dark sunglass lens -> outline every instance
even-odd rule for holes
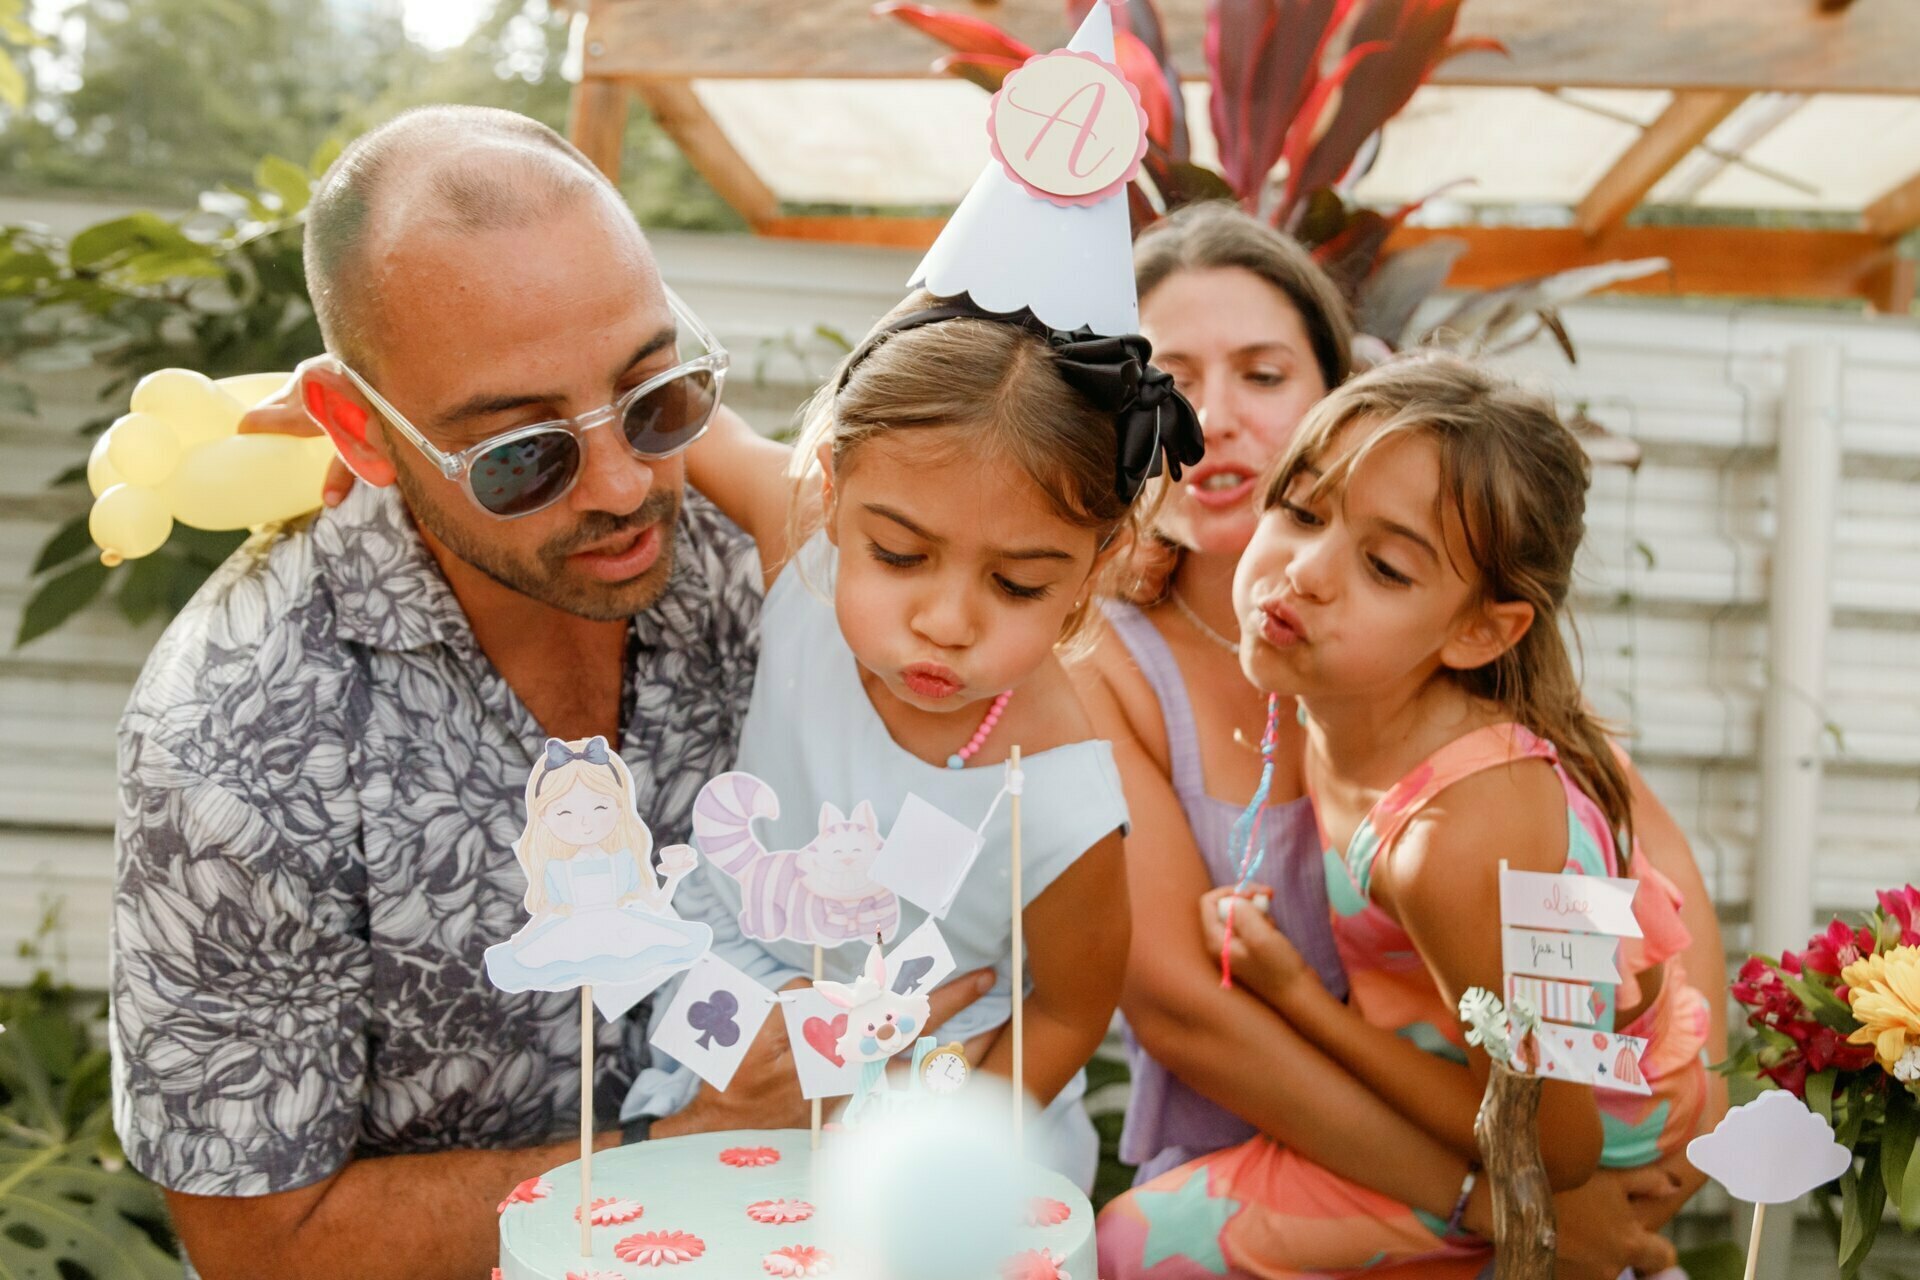
[[[564,491],[578,469],[579,453],[577,439],[566,431],[550,430],[527,436],[487,451],[476,460],[470,477],[473,494],[487,510],[502,517],[524,514],[551,503]]]
[[[707,424],[717,404],[718,394],[716,379],[711,371],[700,368],[673,379],[642,396],[626,411],[625,428],[630,446],[641,455],[659,457],[677,452],[695,439]]]

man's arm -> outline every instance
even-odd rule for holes
[[[192,1264],[206,1280],[339,1280],[481,1280],[498,1261],[498,1206],[517,1184],[578,1156],[577,1142],[511,1151],[459,1151],[355,1160],[321,1183],[255,1197],[203,1196],[171,1191],[165,1193],[175,1228]],[[617,1133],[598,1137],[596,1148],[618,1145]]]

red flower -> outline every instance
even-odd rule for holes
[[[1830,923],[1825,932],[1814,937],[1799,958],[1807,972],[1824,974],[1837,978],[1847,965],[1875,952],[1875,938],[1873,932],[1865,927],[1851,927],[1837,919]]]
[[[1879,891],[1877,895],[1881,907],[1888,918],[1899,925],[1901,931],[1898,945],[1920,945],[1920,889],[1911,884],[1896,890]]]

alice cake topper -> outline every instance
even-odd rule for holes
[[[560,991],[602,984],[641,994],[690,965],[708,949],[713,933],[704,923],[680,920],[670,904],[675,888],[695,863],[685,846],[665,850],[658,876],[653,867],[653,837],[637,811],[631,775],[621,758],[598,736],[571,742],[548,739],[526,785],[526,825],[513,849],[528,882],[524,902],[530,918],[510,939],[486,949],[485,964],[490,981],[505,991]]]

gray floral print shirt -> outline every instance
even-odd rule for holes
[[[577,1131],[579,1023],[576,993],[503,994],[486,981],[481,952],[524,922],[524,879],[510,847],[522,828],[524,783],[546,735],[477,646],[465,616],[393,491],[364,486],[303,529],[246,545],[211,579],[166,632],[144,670],[119,729],[120,807],[112,950],[115,1121],[131,1163],[163,1186],[198,1195],[253,1196],[324,1180],[353,1157],[539,1144]],[[690,491],[677,528],[672,577],[661,600],[632,621],[621,749],[658,846],[688,839],[691,805],[703,781],[731,766],[756,664],[761,578],[751,541]],[[596,1110],[611,1124],[626,1086],[646,1061],[645,1007],[597,1032]]]

